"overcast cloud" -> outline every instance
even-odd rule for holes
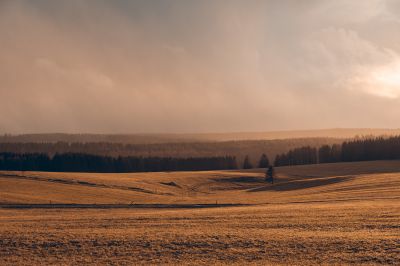
[[[400,128],[400,0],[364,0],[255,1],[233,1],[149,0],[137,1],[67,0],[63,1],[41,0],[34,1],[0,0],[0,133],[63,132],[123,133],[164,132],[208,132],[251,131],[348,127],[375,127]]]

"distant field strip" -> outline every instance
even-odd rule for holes
[[[85,181],[81,181],[78,179],[65,179],[49,178],[37,176],[20,175],[16,174],[1,174],[0,178],[4,177],[30,180],[48,182],[66,184],[71,185],[86,186],[104,188],[120,189],[125,190],[129,190],[141,192],[146,193],[154,193],[151,191],[147,191],[147,190],[135,187],[130,187],[114,185],[108,185],[96,183],[93,183]]]
[[[331,202],[355,200],[396,199],[400,198],[400,161],[383,161],[379,162],[346,163],[276,168],[277,176],[273,185],[264,181],[264,169],[233,171],[176,172],[117,174],[78,173],[24,172],[0,172],[0,203],[5,204],[50,204],[54,206],[94,206],[103,204],[105,206],[129,206],[133,204],[154,204],[175,206],[181,204],[201,204],[205,205],[216,204],[220,205],[261,204],[308,202]]]

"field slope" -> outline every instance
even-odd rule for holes
[[[287,203],[292,202],[353,200],[376,199],[394,199],[400,197],[400,161],[377,161],[373,162],[327,164],[277,168],[277,177],[274,185],[264,182],[264,169],[259,169],[244,171],[223,171],[152,173],[114,174],[80,173],[13,172],[0,172],[0,204],[9,204],[13,203],[24,204],[160,204],[199,204],[222,203],[242,204]]]
[[[400,161],[382,161],[377,162],[344,163],[277,168],[277,178],[274,184],[264,183],[264,170],[154,173],[114,174],[19,172],[0,172],[0,265],[33,264],[181,264],[316,264],[363,264],[367,265],[384,264],[400,265]]]

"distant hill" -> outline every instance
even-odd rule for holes
[[[4,135],[0,136],[0,143],[24,143],[63,142],[74,143],[103,142],[114,143],[137,144],[181,143],[184,142],[217,142],[228,141],[251,140],[295,139],[303,138],[334,138],[338,139],[353,138],[357,136],[371,136],[394,135],[400,135],[400,129],[380,129],[370,128],[356,129],[358,128],[350,129],[340,128],[336,129],[302,130],[284,131],[254,132],[218,133],[184,134],[77,134],[55,133],[36,134]]]
[[[49,142],[45,143],[33,142],[6,142],[0,143],[0,152],[25,153],[45,153],[51,155],[58,153],[80,153],[111,156],[115,157],[120,156],[166,157],[182,158],[195,157],[217,157],[229,155],[236,157],[239,164],[241,165],[245,156],[249,155],[252,163],[256,164],[263,153],[266,153],[272,162],[277,154],[285,153],[292,149],[303,146],[319,147],[323,145],[341,144],[345,139],[327,138],[301,138],[299,139],[252,140],[230,141],[208,141],[186,142],[186,141],[166,143],[138,144],[107,142]]]

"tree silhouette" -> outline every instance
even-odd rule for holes
[[[260,159],[259,161],[258,168],[268,168],[270,165],[269,160],[266,154],[262,154]]]
[[[247,155],[244,160],[243,167],[243,169],[252,169],[253,167],[253,166],[250,161],[249,156]]]

